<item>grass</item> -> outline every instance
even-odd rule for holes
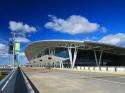
[[[0,80],[1,80],[6,76],[0,76]]]

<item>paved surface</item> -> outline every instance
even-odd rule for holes
[[[23,68],[24,71],[35,85],[41,93],[124,93],[125,91],[125,75],[105,74],[103,73],[88,72],[84,72],[68,71],[54,70],[50,69],[34,68]]]

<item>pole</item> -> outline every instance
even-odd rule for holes
[[[13,71],[15,68],[15,33],[13,33]]]
[[[20,65],[19,60],[20,55],[18,53],[17,58],[17,64],[19,68],[19,63]]]

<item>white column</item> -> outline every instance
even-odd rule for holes
[[[63,69],[64,68],[63,63],[63,61],[61,61],[61,68]]]
[[[60,70],[62,67],[62,63],[60,62],[59,61],[60,65]]]
[[[72,53],[71,48],[68,48],[68,50],[70,62],[71,68],[72,66]]]
[[[48,51],[49,49],[49,56],[51,53],[51,51],[49,47]]]
[[[72,67],[73,69],[75,64],[78,51],[78,48],[75,48],[74,52],[73,61]]]
[[[99,65],[100,67],[102,56],[103,50],[101,50],[100,53],[99,61]]]
[[[72,49],[70,48],[68,48],[69,56],[70,60],[71,68],[74,68],[75,63],[77,55],[78,50],[79,49],[75,47],[74,50],[75,48],[74,53],[73,57],[72,55]]]
[[[94,52],[96,64],[98,67],[98,63],[96,51],[94,49]]]
[[[100,66],[102,57],[103,50],[100,51],[99,60],[97,57],[96,51],[94,50],[95,59],[97,66]]]
[[[50,55],[53,55],[53,49],[50,50]]]

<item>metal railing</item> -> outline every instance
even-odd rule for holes
[[[18,71],[14,70],[2,80],[0,82],[0,93],[14,93],[14,84],[16,80],[16,76],[17,72]],[[10,88],[10,86],[11,86],[11,87]]]
[[[38,90],[33,84],[24,72],[19,68],[18,68],[14,70],[9,74],[2,80],[0,82],[0,93],[40,93]]]

